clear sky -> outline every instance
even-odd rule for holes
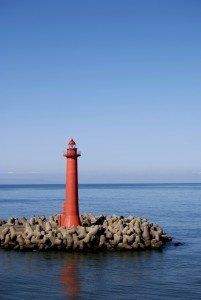
[[[60,0],[26,0],[14,1],[0,0],[0,135],[1,139],[0,150],[0,183],[64,183],[65,160],[61,154],[70,137],[74,137],[82,153],[79,163],[80,183],[107,182],[201,182],[201,0],[171,0],[167,1],[155,0],[104,0],[98,1],[80,0],[76,1]]]

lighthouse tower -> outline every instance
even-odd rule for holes
[[[59,220],[59,225],[64,227],[69,228],[77,226],[81,224],[79,216],[78,192],[78,177],[77,162],[77,158],[81,155],[77,150],[75,140],[71,139],[68,144],[69,148],[68,146],[66,153],[63,155],[67,158],[66,173],[66,196],[62,209],[62,213]]]

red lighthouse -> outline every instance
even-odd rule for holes
[[[82,155],[77,151],[75,140],[71,139],[68,144],[69,146],[67,149],[66,153],[63,155],[67,158],[66,173],[66,198],[63,204],[62,214],[60,215],[59,224],[61,226],[69,228],[81,225],[79,214],[78,195],[78,179],[77,162],[77,158]]]

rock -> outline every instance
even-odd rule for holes
[[[136,220],[134,225],[134,229],[136,233],[141,235],[141,223],[137,220]]]
[[[72,229],[68,229],[68,231],[71,235],[72,234],[76,233],[76,229],[74,228],[70,228]]]
[[[27,235],[27,239],[31,239],[32,235],[33,237],[34,232],[29,223],[26,223],[25,228],[25,234]]]
[[[127,219],[129,222],[133,220],[134,217],[132,216],[128,216]]]
[[[62,242],[61,239],[57,238],[55,238],[54,243],[54,245],[58,245],[56,246],[61,245]]]
[[[30,241],[31,241],[32,244],[37,244],[38,242],[38,238],[34,236],[32,236]]]
[[[117,233],[115,232],[117,231],[113,228],[111,228],[113,227],[109,225],[107,229],[109,230],[107,231],[109,231],[113,234]]]
[[[145,240],[145,242],[144,243],[146,248],[149,249],[151,246],[151,241],[149,240]]]
[[[57,224],[55,221],[51,221],[50,224],[52,228],[57,228],[58,225]]]
[[[17,251],[18,249],[19,251],[20,247],[18,243],[17,245],[15,245],[13,249]]]
[[[150,233],[153,237],[162,235],[162,229],[159,227],[155,225],[151,227],[150,232]]]
[[[16,230],[13,226],[11,227],[10,228],[11,240],[15,240],[17,236],[17,234]]]
[[[35,230],[35,232],[39,232],[40,234],[41,229],[41,225],[37,224],[39,225],[36,225],[34,232]]]
[[[15,221],[14,225],[17,226],[15,225],[20,225],[19,220],[17,219],[15,219]]]
[[[107,239],[111,239],[113,236],[113,235],[110,231],[106,231],[106,237]]]
[[[42,228],[44,224],[44,223],[39,217],[38,222],[38,223]]]
[[[127,250],[132,250],[132,246],[127,244],[128,243],[122,243],[122,249]]]
[[[160,236],[162,237],[161,238],[166,242],[168,242],[172,241],[172,237],[168,236],[164,234]]]
[[[26,250],[25,249],[24,245],[23,244],[21,245],[20,246],[19,250],[22,251]]]
[[[79,239],[84,239],[87,233],[86,228],[82,226],[78,226],[77,228],[77,232]]]
[[[152,240],[151,241],[151,248],[154,249],[161,249],[163,245],[162,241],[158,241],[154,239]]]
[[[79,242],[78,236],[75,234],[72,235],[73,241],[73,248],[74,250],[78,248]]]
[[[29,224],[31,225],[35,225],[36,223],[36,219],[37,218],[33,217],[29,220]]]
[[[150,236],[148,227],[146,224],[143,228],[143,231],[142,236],[144,239],[145,240],[150,240]]]
[[[81,216],[82,226],[67,229],[63,227],[58,227],[58,215],[50,216],[48,220],[43,216],[39,217],[33,216],[28,222],[26,218],[16,219],[12,218],[7,221],[0,221],[0,226],[4,226],[1,230],[0,243],[0,247],[7,249],[12,249],[17,251],[34,250],[45,251],[49,250],[82,251],[91,251],[102,250],[115,251],[113,250],[135,251],[149,249],[153,249],[160,250],[166,242],[168,242],[172,239],[166,235],[161,227],[147,221],[147,219],[143,219],[131,216],[127,217],[113,215],[111,216],[94,216],[91,214],[84,214]],[[178,242],[173,245],[178,246],[182,245],[182,243]]]
[[[72,236],[68,234],[66,238],[67,242],[67,248],[66,246],[67,249],[71,249],[71,248],[73,245],[73,240]]]
[[[66,238],[67,236],[67,230],[64,228],[63,227],[59,228],[59,229],[61,233],[63,238]]]
[[[93,226],[86,228],[86,231],[89,233],[87,234],[94,235],[98,232],[99,228],[99,225],[95,225],[93,228]]]
[[[24,217],[22,217],[22,218],[18,220],[19,224],[21,225],[25,225],[27,223],[27,219]]]
[[[182,246],[185,244],[181,242],[174,242],[173,244],[175,247]]]
[[[141,239],[140,240],[140,236],[136,235],[135,240],[136,243],[140,243]]]
[[[7,221],[7,225],[14,225],[15,223],[15,218],[11,218]]]
[[[145,250],[146,246],[142,243],[139,243],[138,245],[140,249],[141,250]]]
[[[21,234],[19,235],[18,235],[16,239],[20,246],[24,245],[25,242],[24,239]]]
[[[86,245],[82,239],[80,242],[79,240],[79,245],[78,246],[79,250],[84,250],[86,247]]]
[[[134,250],[137,250],[139,247],[139,243],[138,242],[134,242],[131,246]]]
[[[63,237],[63,235],[59,232],[58,234],[57,232],[57,237],[60,239],[64,238]]]
[[[44,244],[40,244],[39,246],[39,250],[43,250],[45,248]]]
[[[41,220],[44,222],[46,219],[46,217],[45,216],[41,216]]]
[[[135,232],[133,226],[132,228],[128,227],[130,228],[127,230],[127,235],[131,235]]]
[[[50,222],[46,222],[45,225],[45,231],[48,232],[52,229]]]
[[[4,240],[6,235],[10,230],[9,227],[5,227],[2,231],[1,238],[2,239]]]
[[[117,250],[122,250],[123,248],[123,243],[118,243],[117,248],[116,246]]]
[[[115,245],[116,245],[121,242],[122,242],[122,236],[121,236],[116,233],[115,235],[114,233],[114,237],[113,235]]]
[[[127,226],[123,228],[125,229],[122,230],[122,232],[123,235],[127,234],[127,232],[129,229],[129,227]]]
[[[52,222],[54,222],[54,216],[50,216],[48,221],[51,223]]]
[[[50,244],[50,248],[53,247],[54,247],[55,243],[55,237],[53,235],[49,235],[48,240],[49,238]]]
[[[6,245],[10,243],[11,239],[11,234],[9,233],[7,233],[5,237],[4,245],[5,244]]]
[[[102,215],[98,217],[95,223],[97,225],[102,225],[105,220],[106,217]]]
[[[91,237],[89,233],[88,233],[84,239],[83,240],[85,244],[88,244],[90,240]]]
[[[104,235],[101,235],[100,238],[99,242],[99,246],[102,248],[104,245],[105,247],[106,239]]]

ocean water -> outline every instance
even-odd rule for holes
[[[125,252],[105,253],[65,253],[51,252],[47,253],[31,252],[20,253],[0,250],[0,299],[201,299],[201,184],[120,184],[116,185],[108,184],[98,185],[80,185],[79,189],[80,201],[80,211],[98,214],[106,214],[133,215],[143,217],[162,226],[168,235],[172,236],[174,242],[183,242],[184,246],[176,247],[172,244],[168,246],[161,252],[151,251],[136,253]],[[33,215],[49,215],[60,212],[64,194],[64,185],[0,185],[0,219],[5,219],[13,216],[17,217],[24,216],[29,217]]]

